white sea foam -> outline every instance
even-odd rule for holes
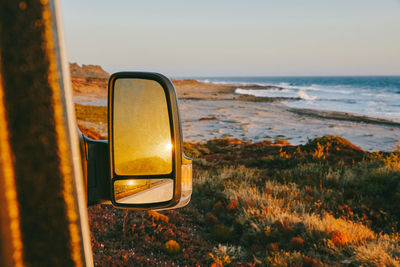
[[[327,77],[283,78],[270,78],[266,77],[252,78],[244,78],[242,79],[222,79],[215,82],[210,78],[211,83],[222,84],[232,84],[238,86],[234,93],[241,94],[252,95],[258,97],[271,97],[294,98],[300,99],[297,101],[284,101],[285,104],[292,107],[317,109],[358,113],[370,116],[381,117],[389,117],[392,119],[400,119],[400,88],[397,80],[387,80],[386,78],[350,77]],[[277,88],[265,89],[249,89],[250,85],[272,86]],[[284,81],[286,78],[288,82]]]
[[[307,100],[316,100],[317,98],[317,96],[309,96],[306,92],[301,90],[301,91],[298,92],[298,96],[302,99]]]

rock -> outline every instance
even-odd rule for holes
[[[80,64],[74,63],[70,63],[70,69],[71,75],[72,77],[91,78],[109,78],[110,74],[104,70],[103,70],[101,66],[97,65],[87,65],[83,64],[82,67],[78,65]]]

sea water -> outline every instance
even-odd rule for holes
[[[195,77],[195,79],[204,82],[228,84],[233,84],[237,85],[236,94],[244,94],[253,95],[257,97],[281,97],[291,99],[283,102],[290,107],[347,112],[374,117],[389,119],[400,123],[400,76],[369,76],[353,77],[349,76],[347,77]],[[277,87],[273,89],[251,89],[251,87],[241,88],[241,87],[250,85],[271,85]]]

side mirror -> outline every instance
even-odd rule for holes
[[[110,168],[111,186],[111,200],[114,206],[139,209],[165,209],[181,207],[187,204],[190,200],[192,189],[192,161],[184,156],[182,137],[176,93],[172,83],[169,79],[162,75],[154,73],[130,72],[122,72],[111,75],[109,82],[108,111]]]

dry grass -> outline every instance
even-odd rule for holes
[[[358,262],[364,266],[400,266],[400,248],[398,242],[394,242],[386,236],[385,236],[372,241],[362,246],[356,247],[354,250],[355,254],[352,260]]]
[[[192,202],[185,208],[164,213],[146,212],[142,216],[135,213],[100,207],[93,209],[91,215],[91,225],[93,233],[93,248],[97,265],[121,264],[134,265],[147,260],[150,265],[162,264],[167,265],[210,266],[400,266],[400,213],[398,206],[400,199],[400,172],[397,168],[399,151],[388,153],[370,153],[363,151],[341,138],[323,137],[310,141],[306,146],[278,146],[270,142],[248,143],[235,139],[212,140],[206,143],[185,144],[185,152],[194,158],[194,177]],[[132,243],[136,249],[132,254]]]
[[[233,252],[227,254],[232,262],[251,262],[272,266],[309,266],[332,265],[393,266],[399,266],[399,243],[398,222],[391,198],[396,196],[396,192],[386,195],[387,185],[391,189],[396,184],[400,190],[400,175],[397,167],[399,152],[388,153],[360,154],[360,150],[343,139],[335,141],[329,136],[330,143],[320,138],[313,148],[278,149],[273,155],[268,156],[268,170],[259,165],[255,168],[242,165],[212,164],[214,158],[209,157],[196,172],[193,203],[214,219],[207,222],[211,232],[223,228],[228,237],[222,241],[228,246],[239,246],[243,252],[238,256]],[[221,152],[225,148],[219,144],[214,144],[206,154],[211,155],[214,149],[219,150],[217,161],[221,161]],[[356,153],[353,161],[347,154],[341,161],[338,153]],[[277,162],[288,167],[274,166],[274,170],[270,169],[269,162]],[[213,254],[215,262],[223,265],[224,259]],[[391,234],[380,234],[381,229],[390,229]],[[295,165],[286,165],[285,161],[291,161],[298,159]],[[373,207],[374,200],[381,204],[380,208]]]

